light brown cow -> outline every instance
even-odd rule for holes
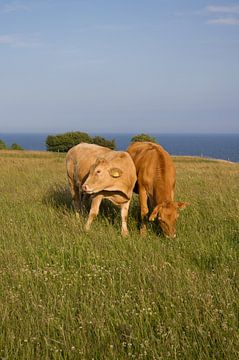
[[[164,234],[169,237],[176,237],[176,221],[179,216],[177,210],[179,209],[183,209],[189,204],[185,202],[174,202],[174,191],[176,179],[176,171],[170,156],[160,145],[149,142],[135,142],[129,146],[128,151],[132,158],[135,164],[137,175],[137,182],[134,191],[138,193],[139,195],[141,214],[141,232],[142,234],[146,232],[146,225],[145,221],[146,217],[149,212],[148,201],[153,210],[149,218],[151,222],[157,217]]]
[[[136,171],[135,166],[130,156],[127,152],[115,151],[97,145],[82,143],[75,146],[68,151],[66,160],[68,180],[75,210],[79,212],[82,206],[84,193],[90,195],[91,201],[91,207],[88,219],[86,225],[88,231],[93,220],[98,214],[101,201],[104,197],[117,205],[121,207],[122,229],[121,228],[122,235],[128,235],[127,222],[128,210],[134,187],[136,180]]]

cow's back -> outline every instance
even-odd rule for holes
[[[161,187],[173,189],[175,184],[175,169],[172,160],[170,156],[160,145],[149,142],[135,142],[129,146],[128,151],[132,158],[134,162],[136,168],[137,176],[137,181],[145,186],[145,187],[149,192],[153,192],[155,187]]]

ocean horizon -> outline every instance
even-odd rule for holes
[[[187,155],[218,159],[226,160],[234,162],[239,162],[239,134],[194,134],[196,133],[188,134],[166,134],[150,133],[150,135],[155,137],[160,145],[161,145],[172,155]],[[16,143],[20,145],[26,150],[35,150],[46,151],[45,141],[49,133],[0,133],[0,139],[4,141],[10,147],[12,143]],[[126,150],[129,144],[131,139],[136,133],[113,133],[99,132],[97,133],[93,132],[88,134],[92,136],[100,135],[110,140],[115,139],[117,150]],[[58,133],[51,133],[52,136]]]

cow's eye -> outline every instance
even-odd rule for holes
[[[97,170],[96,172],[97,174],[101,173],[101,170]]]

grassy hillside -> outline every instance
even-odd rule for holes
[[[189,201],[192,205],[181,213],[178,223],[176,240],[170,240],[158,235],[153,223],[150,227],[148,235],[144,237],[139,236],[137,217],[137,196],[131,206],[129,224],[130,235],[127,239],[120,237],[120,218],[119,211],[106,203],[90,232],[86,234],[83,227],[86,217],[77,220],[72,209],[66,180],[64,155],[26,152],[0,152],[0,355],[1,359],[138,359],[239,359],[239,267],[238,263],[239,245],[239,164],[180,157],[175,158],[177,173],[176,200]]]

